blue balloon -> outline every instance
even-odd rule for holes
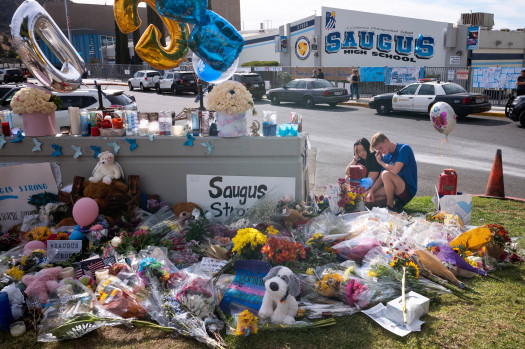
[[[366,190],[368,190],[372,186],[374,182],[371,178],[367,177],[368,178],[362,178],[360,182],[361,186]]]
[[[207,11],[204,24],[196,25],[191,32],[189,44],[190,49],[208,65],[213,69],[222,72],[226,71],[234,62],[239,56],[245,43],[239,32],[226,20],[217,14],[211,11]]]
[[[238,65],[239,59],[235,60],[231,67],[224,72],[218,71],[214,69],[208,65],[196,55],[194,53],[192,56],[192,65],[198,77],[202,80],[211,83],[219,83],[227,80],[234,74],[236,70]]]
[[[197,24],[202,24],[206,19],[206,15],[208,0],[156,0],[156,7],[159,14],[167,18],[181,22]]]
[[[84,234],[80,231],[80,227],[81,226],[77,225],[72,232],[69,237],[69,240],[83,240],[86,238]]]

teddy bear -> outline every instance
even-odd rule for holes
[[[196,204],[191,202],[186,202],[182,203],[178,203],[173,205],[173,211],[176,216],[181,219],[184,220],[190,219],[192,217],[192,213],[194,209],[199,209],[200,211],[200,207]]]
[[[272,323],[287,324],[289,325],[295,323],[295,317],[298,311],[298,303],[295,297],[299,296],[300,292],[300,280],[289,268],[281,266],[272,267],[269,272],[263,279],[265,288],[265,292],[260,309],[258,314],[261,319],[270,318]]]
[[[38,299],[42,305],[48,302],[50,292],[55,294],[59,286],[58,280],[60,276],[62,269],[61,267],[55,267],[53,268],[43,269],[40,271],[33,275],[27,275],[23,276],[22,281],[27,287],[24,291],[28,297],[38,298]]]
[[[99,153],[98,157],[99,160],[93,171],[93,176],[88,179],[91,183],[97,183],[101,181],[106,184],[110,185],[113,179],[118,179],[122,177],[124,173],[121,167],[118,163],[114,161],[114,155],[110,152],[107,151]]]
[[[128,194],[128,186],[121,180],[115,179],[110,182],[109,186],[101,182],[95,183],[88,181],[84,181],[82,188],[82,196],[91,198],[95,200],[99,207],[100,213],[108,214],[106,212],[110,206],[107,199],[110,197],[115,197],[124,196]],[[118,210],[119,212],[122,210]]]

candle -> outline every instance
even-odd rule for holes
[[[19,336],[25,333],[26,331],[26,327],[24,322],[22,321],[17,321],[10,325],[10,332],[13,337]]]
[[[71,284],[65,284],[57,289],[57,294],[59,297],[60,298],[64,297],[68,295],[73,295],[73,289]]]
[[[122,129],[124,125],[123,123],[123,119],[121,118],[113,118],[112,120],[113,124],[113,128],[118,129]]]
[[[138,128],[139,135],[143,136],[148,135],[149,131],[149,123],[147,119],[143,119],[141,120],[140,120]]]
[[[96,271],[95,272],[95,276],[97,284],[99,284],[108,277],[109,277],[109,270],[107,269],[101,269]]]
[[[75,272],[73,267],[66,267],[62,269],[60,275],[60,279],[70,278],[74,278],[75,276]]]
[[[184,126],[182,125],[176,125],[172,126],[172,135],[177,137],[181,137],[184,136]]]
[[[11,134],[9,124],[8,122],[2,122],[1,124],[2,130],[2,134],[7,137],[12,135]]]
[[[150,121],[148,127],[148,131],[149,135],[158,135],[159,133],[159,122],[157,121]]]
[[[69,107],[68,110],[71,134],[74,135],[80,135],[81,131],[80,122],[80,117],[79,108],[77,107]]]

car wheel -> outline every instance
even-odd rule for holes
[[[331,102],[333,103],[329,103],[330,107],[336,107],[338,103],[336,102]]]
[[[279,96],[278,98],[277,94],[272,94],[270,98],[272,106],[273,105],[279,105],[280,103]]]
[[[387,104],[386,102],[380,102],[377,107],[376,109],[378,114],[381,115],[386,115],[390,112],[390,108]]]
[[[128,82],[128,85],[129,91],[133,91],[134,89],[133,84],[132,86],[131,82]]]
[[[162,89],[161,91],[160,85],[156,85],[156,90],[157,94],[162,94]]]
[[[305,96],[304,103],[307,108],[313,108],[315,105],[313,98],[311,96],[307,96],[306,98]]]
[[[505,109],[505,116],[508,117],[509,117],[509,114],[510,108],[515,97],[513,96],[511,96],[506,104]]]
[[[145,90],[145,88],[143,84],[141,82],[140,85],[140,89],[143,93]]]
[[[521,125],[521,126],[525,128],[525,111],[524,111],[520,114],[519,121]]]

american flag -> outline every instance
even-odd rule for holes
[[[97,259],[96,262],[92,263],[88,265],[89,270],[93,276],[94,275],[97,270],[104,269],[104,263],[102,259]]]

